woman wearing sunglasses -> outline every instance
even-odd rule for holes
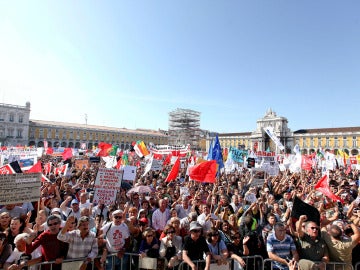
[[[211,253],[211,260],[215,260],[218,265],[226,265],[227,263],[228,251],[224,241],[221,238],[218,229],[212,228],[209,232],[207,236],[207,241],[209,249]]]
[[[162,257],[166,258],[167,262],[167,266],[168,268],[172,268],[178,265],[181,259],[182,239],[181,237],[176,235],[176,231],[174,227],[170,225],[166,225],[164,229],[164,233],[166,236],[161,239],[160,248],[160,257]]]

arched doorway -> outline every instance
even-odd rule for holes
[[[39,141],[37,144],[37,147],[44,147],[44,142],[43,141]]]

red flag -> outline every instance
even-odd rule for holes
[[[53,163],[49,162],[45,164],[44,167],[44,171],[45,175],[47,175],[51,172],[52,164]]]
[[[38,173],[42,172],[41,161],[39,161],[34,165],[27,171],[25,172],[28,173]]]
[[[312,168],[312,162],[313,164],[311,157],[303,155],[301,161],[301,169],[307,170],[311,170]]]
[[[13,168],[8,164],[7,165],[0,167],[0,174],[14,174],[15,172]]]
[[[153,153],[153,158],[157,160],[162,160],[163,156],[164,155]]]
[[[178,175],[180,167],[180,158],[178,157],[174,164],[165,181],[168,182],[172,181],[176,179]]]
[[[66,160],[72,158],[73,154],[72,156],[72,149],[70,148],[65,148],[63,154],[62,152],[62,156],[63,160]]]
[[[112,145],[107,143],[101,142],[100,142],[98,146],[100,149],[99,153],[96,155],[102,157],[109,156],[109,153],[112,148]]]
[[[196,181],[200,182],[204,182],[215,183],[215,179],[217,171],[217,165],[215,160],[209,160],[211,161],[206,161],[198,164],[189,169],[189,174],[190,178]]]
[[[61,173],[63,175],[65,175],[66,172],[68,167],[68,163],[63,165],[62,165],[56,168],[55,168],[54,172],[55,170],[54,174],[56,175],[59,175]]]
[[[54,151],[52,147],[48,147],[46,151],[46,154],[50,155],[53,154]]]
[[[325,195],[334,201],[341,201],[343,204],[343,200],[338,196],[334,194],[330,191],[329,184],[327,180],[327,175],[324,175],[318,182],[315,186],[315,190],[316,189],[320,191]]]
[[[169,153],[166,157],[166,158],[163,163],[163,166],[170,164],[171,159],[172,155],[170,154]]]

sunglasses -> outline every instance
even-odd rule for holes
[[[176,232],[174,231],[168,231],[167,234],[174,234]]]
[[[318,230],[318,227],[310,227],[311,230]]]
[[[49,223],[48,226],[52,226],[60,224],[58,223],[60,222],[55,222],[53,223]]]
[[[114,216],[115,219],[122,219],[124,217],[120,216]]]

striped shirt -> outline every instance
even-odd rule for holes
[[[69,243],[69,249],[67,254],[67,258],[80,258],[85,257],[93,259],[94,258],[98,255],[98,248],[97,239],[95,233],[91,232],[83,239],[80,235],[80,231],[78,230],[73,230],[75,231],[67,232],[63,235],[60,231],[57,237],[61,241]]]
[[[266,246],[267,252],[271,252],[284,259],[289,258],[292,256],[292,251],[296,251],[296,247],[292,237],[286,234],[285,238],[281,241],[276,238],[275,233],[273,233],[268,236]],[[287,266],[275,261],[273,263],[274,267],[275,266],[279,269],[288,269]]]

